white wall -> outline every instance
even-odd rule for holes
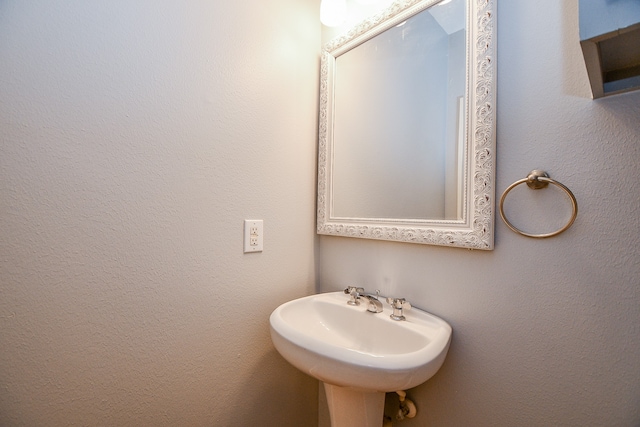
[[[496,246],[493,252],[474,251],[324,236],[320,238],[320,285],[323,292],[356,285],[401,297],[448,320],[455,330],[450,351],[442,370],[427,383],[409,392],[418,405],[418,417],[402,426],[626,426],[640,425],[640,189],[637,179],[640,156],[640,92],[594,101],[590,99],[589,87],[579,45],[577,0],[531,2],[502,0],[498,2],[497,197],[509,185],[535,168],[542,168],[572,189],[578,200],[580,212],[573,227],[558,237],[538,241],[513,234],[500,219],[496,219]],[[563,210],[545,203],[567,203],[563,198],[524,193],[517,198],[527,195],[550,209],[547,219],[534,218],[515,206],[511,210],[514,221],[535,228],[564,221]]]
[[[276,0],[239,2],[111,1],[0,1],[0,426],[134,425],[139,426],[247,426],[314,425],[317,418],[317,383],[288,365],[271,347],[267,315],[280,303],[315,291],[315,167],[319,29],[319,1]],[[265,220],[265,249],[262,254],[242,254],[243,222],[245,218]]]

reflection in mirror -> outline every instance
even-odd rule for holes
[[[495,114],[495,29],[494,0],[473,1],[467,0],[397,0],[388,9],[363,22],[325,46],[322,59],[321,82],[318,200],[318,233],[325,234],[484,249],[493,249]]]
[[[438,4],[417,14],[337,57],[334,74],[334,103],[332,176],[333,180],[333,213],[336,218],[459,219],[462,209],[458,209],[458,171],[463,169],[458,155],[465,140],[458,135],[459,123],[464,120],[457,106],[465,100],[465,9],[463,0],[456,0],[443,5]]]

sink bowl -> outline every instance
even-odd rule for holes
[[[404,312],[407,320],[397,321],[390,319],[391,307],[385,303],[383,313],[369,313],[365,300],[358,306],[348,305],[349,296],[340,291],[301,298],[282,304],[270,315],[271,335],[274,346],[287,361],[302,371],[326,384],[358,390],[376,392],[389,392],[408,389],[423,383],[434,375],[443,363],[449,347],[452,329],[444,320],[416,308]]]

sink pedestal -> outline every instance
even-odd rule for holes
[[[384,414],[385,392],[380,392],[357,390],[325,383],[324,386],[328,404],[331,422],[331,427],[382,427]]]

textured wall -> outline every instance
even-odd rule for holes
[[[317,383],[288,365],[271,347],[267,316],[280,302],[314,292],[315,155],[319,34],[318,1],[279,0],[238,2],[112,1],[2,1],[0,9],[0,426],[134,425],[139,426],[246,426],[315,425]],[[243,255],[243,218],[260,218],[265,220],[265,252]]]
[[[574,191],[581,211],[573,227],[560,236],[544,240],[527,239],[510,231],[499,218],[496,222],[496,247],[492,253],[324,236],[320,238],[320,286],[326,291],[354,284],[403,297],[450,322],[454,330],[450,353],[441,371],[427,383],[409,392],[419,407],[418,417],[402,426],[640,426],[640,188],[637,184],[637,169],[640,162],[640,92],[592,101],[579,45],[577,0],[565,1],[546,0],[536,2],[498,0],[498,79],[497,194],[535,168],[543,168]],[[512,196],[522,204],[534,201],[543,208],[530,215],[517,203],[510,208],[513,221],[536,232],[565,221],[569,202],[552,191],[535,195],[524,192]]]

